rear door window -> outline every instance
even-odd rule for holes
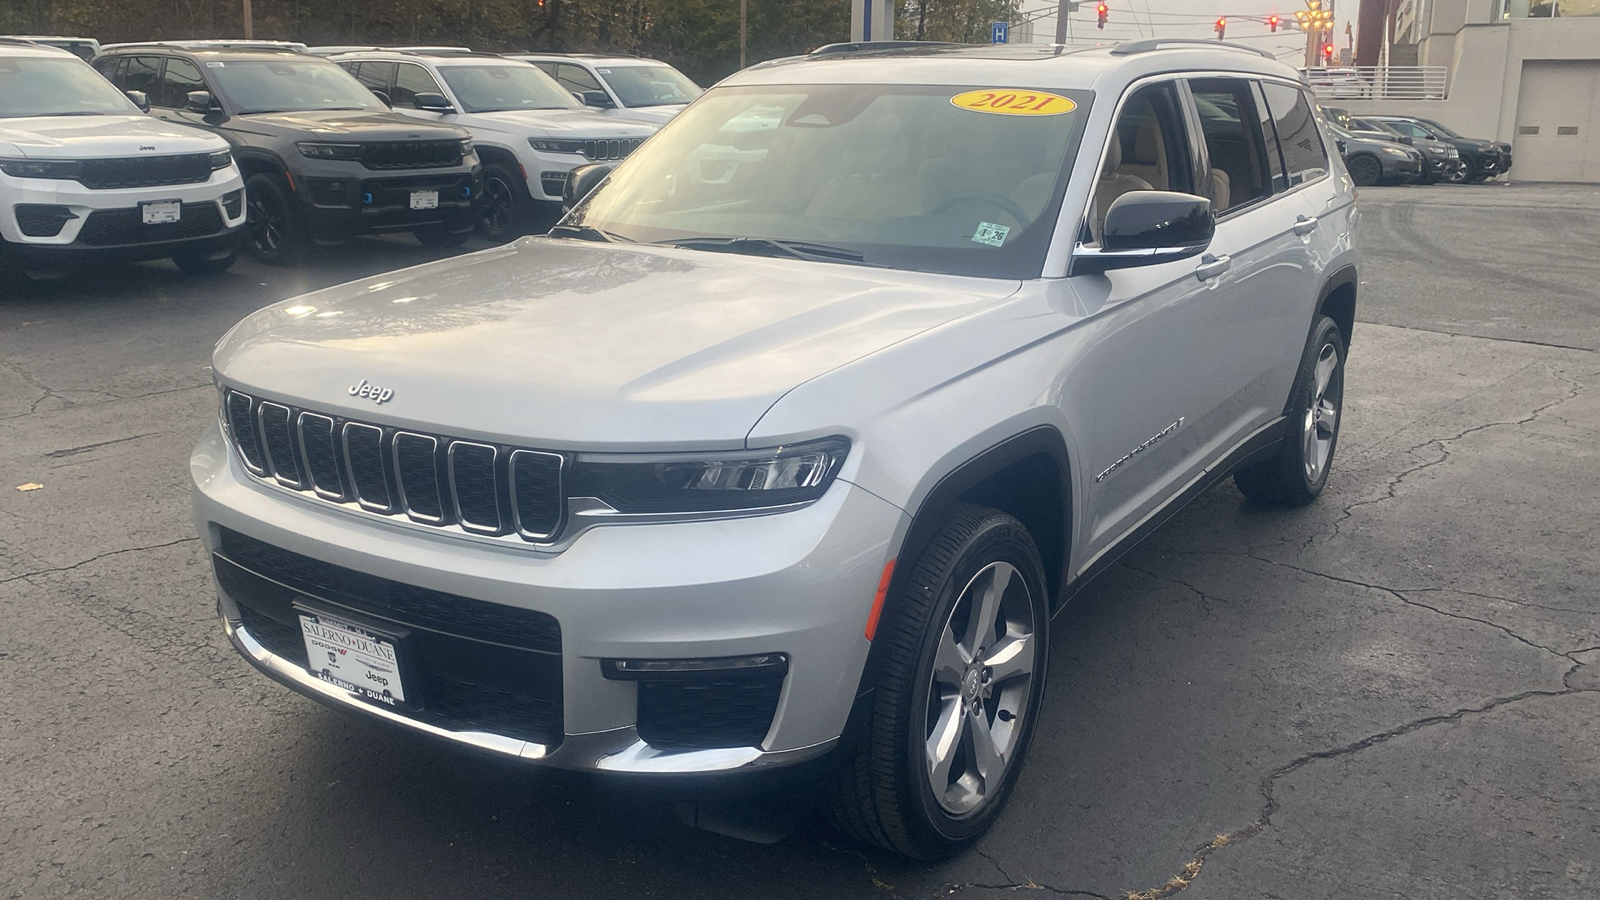
[[[1218,216],[1267,198],[1271,194],[1270,173],[1262,116],[1258,110],[1250,79],[1224,77],[1191,80],[1190,84],[1209,159],[1211,195]]]
[[[179,58],[168,58],[162,79],[160,90],[151,98],[153,106],[171,109],[183,109],[187,107],[187,94],[192,91],[206,91],[206,85],[199,69],[192,61]]]
[[[1290,188],[1328,175],[1329,162],[1313,109],[1304,92],[1293,86],[1272,82],[1263,82],[1262,88],[1282,155],[1284,175]]]

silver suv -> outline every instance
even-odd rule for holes
[[[215,355],[222,415],[192,456],[196,524],[214,560],[223,626],[240,652],[268,676],[329,705],[534,764],[670,776],[818,765],[828,814],[848,833],[911,857],[943,857],[973,842],[1002,811],[1040,715],[1052,614],[1134,542],[1224,476],[1262,504],[1305,505],[1323,489],[1338,436],[1346,346],[1358,291],[1353,188],[1296,72],[1251,50],[1212,42],[1141,41],[1113,48],[851,46],[752,67],[714,87],[585,197],[550,235],[298,297],[250,316],[221,340]]]

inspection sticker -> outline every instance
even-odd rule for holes
[[[951,98],[951,103],[958,108],[985,113],[1020,116],[1044,116],[1065,114],[1074,110],[1077,106],[1071,99],[1051,93],[1021,89],[986,89],[965,92]]]
[[[1010,227],[987,222],[980,222],[971,240],[977,243],[998,247],[1002,246],[1010,231]]]

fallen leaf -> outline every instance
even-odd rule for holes
[[[18,486],[16,490],[23,492],[33,491],[41,489],[43,485],[38,483],[30,482]]]

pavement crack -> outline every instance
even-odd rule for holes
[[[0,584],[74,570],[109,557],[131,553],[144,552],[170,547],[185,543],[198,541],[198,537],[187,537],[167,542],[145,546],[108,551],[70,565],[43,569],[19,574],[0,579]]]
[[[165,432],[152,432],[104,441],[46,452],[44,458],[61,458],[75,455],[104,447],[132,441],[159,434]]]
[[[1578,351],[1588,353],[1600,352],[1595,348],[1563,344],[1538,340],[1485,335],[1430,328],[1424,328],[1412,325],[1399,325],[1391,323],[1363,323],[1381,325],[1382,327],[1436,334],[1453,337],[1536,346],[1554,349]]]

